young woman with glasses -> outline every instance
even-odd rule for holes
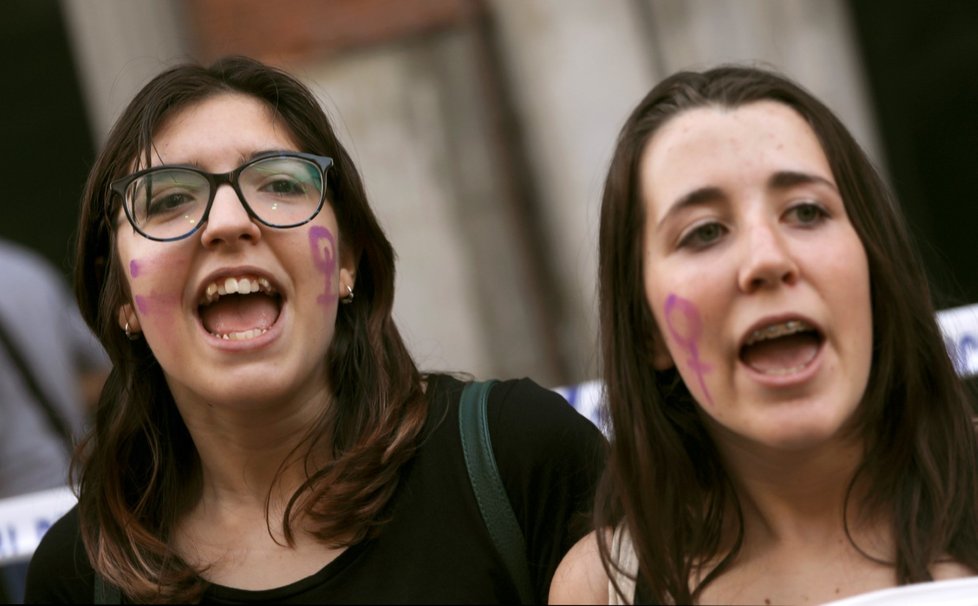
[[[48,531],[30,566],[28,601],[92,601],[96,588],[129,601],[468,602],[516,601],[519,596],[480,513],[463,458],[457,404],[463,383],[452,376],[420,374],[393,323],[394,253],[367,202],[357,171],[311,92],[295,78],[253,60],[231,57],[208,67],[181,64],[149,82],[121,115],[89,176],[81,208],[75,290],[83,313],[115,364],[101,397],[93,432],[76,459],[79,505]],[[587,507],[601,463],[603,437],[557,395],[527,380],[496,383],[488,399],[488,426],[500,476],[523,537],[533,599],[544,601],[552,573],[564,552],[587,530],[574,517]]]
[[[633,112],[620,133],[605,186],[601,216],[599,276],[603,364],[612,429],[611,458],[598,493],[594,533],[574,547],[555,575],[551,596],[554,602],[595,603],[813,604],[897,585],[973,575],[978,571],[978,456],[973,401],[955,372],[936,322],[926,279],[900,213],[868,159],[838,119],[808,92],[778,74],[751,68],[723,67],[703,72],[680,72],[659,83]]]

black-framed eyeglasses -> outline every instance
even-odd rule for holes
[[[293,228],[311,221],[322,209],[326,196],[326,173],[334,161],[328,157],[296,152],[278,152],[256,157],[228,173],[212,174],[188,165],[168,165],[149,168],[112,182],[110,189],[121,197],[126,216],[135,230],[145,237],[157,241],[174,241],[189,237],[207,221],[217,190],[222,184],[229,184],[250,216],[264,225],[275,228]]]

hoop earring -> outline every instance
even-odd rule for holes
[[[354,298],[354,292],[351,286],[347,284],[345,287],[347,289],[348,295],[339,300],[344,304],[349,304],[353,302]]]
[[[141,333],[134,333],[130,331],[129,321],[127,321],[124,328],[124,332],[126,336],[130,341],[134,341],[139,339]]]

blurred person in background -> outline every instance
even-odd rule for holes
[[[67,485],[69,459],[75,441],[80,435],[108,370],[108,358],[84,322],[61,277],[49,262],[31,250],[6,241],[0,241],[0,402],[0,499]],[[0,588],[9,601],[19,601],[22,596],[26,565],[14,564],[0,568]]]

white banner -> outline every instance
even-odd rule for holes
[[[942,331],[949,354],[959,374],[964,377],[970,377],[978,374],[978,304],[943,310],[937,313],[937,320]]]
[[[47,529],[76,504],[76,497],[68,487],[61,487],[0,500],[0,564],[29,560]]]

